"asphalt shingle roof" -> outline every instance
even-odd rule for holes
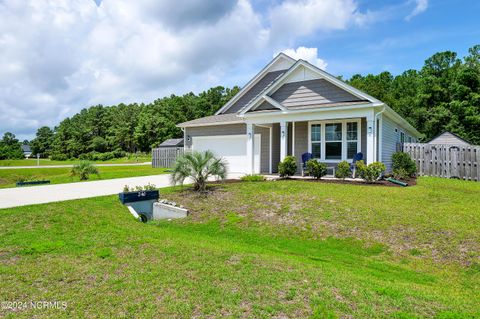
[[[226,114],[222,114],[204,117],[189,121],[181,123],[176,126],[181,127],[196,126],[207,125],[213,125],[217,124],[220,125],[224,123],[232,124],[235,123],[243,123],[243,120],[236,115],[236,113],[228,113]]]

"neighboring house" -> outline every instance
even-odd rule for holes
[[[24,156],[28,159],[32,154],[32,153],[31,149],[29,145],[21,145],[22,151]]]
[[[159,145],[159,148],[171,148],[180,147],[180,148],[184,147],[184,139],[182,138],[178,138],[176,139],[168,139],[163,142]]]
[[[465,146],[469,146],[472,144],[457,135],[448,131],[446,131],[436,136],[426,143],[429,144],[439,144],[450,145]]]
[[[300,168],[302,154],[308,152],[321,161],[333,166],[344,160],[351,161],[357,152],[363,152],[366,163],[381,161],[391,170],[391,156],[401,141],[417,141],[421,134],[404,119],[384,103],[365,93],[356,89],[328,73],[303,60],[295,60],[285,54],[280,53],[214,115],[178,124],[184,130],[185,148],[201,151],[208,149],[228,160],[230,172],[251,173],[277,173],[278,163],[288,155],[294,155]]]

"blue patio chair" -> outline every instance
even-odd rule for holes
[[[304,173],[306,169],[306,165],[307,161],[313,158],[313,157],[312,153],[310,153],[306,152],[308,153],[303,153],[302,156],[302,176],[304,176]]]
[[[359,152],[354,156],[354,157],[351,164],[350,163],[350,168],[353,173],[353,178],[355,178],[356,172],[356,162],[362,160],[363,158],[363,153]]]

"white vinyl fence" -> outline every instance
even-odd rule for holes
[[[478,181],[480,180],[480,146],[449,145],[437,144],[407,143],[403,143],[403,151],[409,154],[412,159],[416,161],[418,175],[436,176],[447,178],[455,178]]]
[[[168,168],[172,167],[175,162],[177,157],[184,154],[184,147],[172,147],[168,148],[156,148],[152,149],[152,167],[157,168]]]

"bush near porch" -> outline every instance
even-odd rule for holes
[[[480,268],[479,264],[480,240],[479,183],[431,178],[420,178],[415,188],[400,188],[360,185],[316,183],[292,180],[218,185],[206,196],[174,188],[160,191],[163,197],[188,207],[192,213],[187,219],[143,224],[135,221],[116,196],[111,196],[0,210],[0,288],[3,300],[62,300],[68,303],[67,310],[48,309],[11,312],[1,310],[2,317],[11,318],[61,318],[84,317],[162,317],[185,318],[197,317],[270,318],[274,317],[309,318],[474,318],[480,314]]]

